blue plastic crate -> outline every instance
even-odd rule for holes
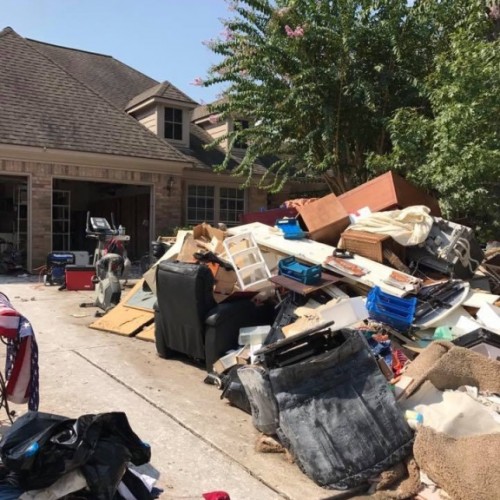
[[[398,330],[405,331],[409,329],[413,322],[417,303],[417,298],[399,298],[384,292],[377,286],[372,288],[367,297],[366,307],[368,308],[370,318],[381,322],[393,327]]]
[[[285,239],[301,239],[306,237],[306,233],[300,227],[298,219],[290,218],[286,218],[282,219],[278,219],[275,223],[275,226],[283,231]]]
[[[313,285],[318,283],[321,279],[322,268],[321,265],[309,266],[296,261],[295,257],[291,256],[280,260],[278,264],[279,274],[283,275],[307,285]]]

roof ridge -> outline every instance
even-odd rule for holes
[[[172,88],[176,91],[182,94],[186,99],[186,100],[196,104],[199,105],[199,103],[192,98],[186,93],[171,82],[168,80],[164,80],[164,81],[160,83],[163,85],[167,85]]]
[[[110,55],[104,54],[86,50],[70,47],[65,46],[42,41],[33,39],[31,38],[26,38],[24,39],[28,41],[50,46],[64,49],[79,52],[86,53],[103,57],[110,58],[114,58]]]
[[[0,31],[0,36],[3,36],[10,33],[15,33],[17,36],[17,33],[9,26],[7,26]]]
[[[70,77],[106,103],[113,109],[134,122],[134,124],[151,135],[164,146],[180,155],[180,161],[191,162],[186,156],[173,146],[148,129],[134,118],[110,101],[104,96],[83,82],[46,54],[29,43],[27,39],[19,35],[13,30],[12,31],[32,50],[33,50],[49,61]]]

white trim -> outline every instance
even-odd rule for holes
[[[136,157],[106,154],[84,152],[26,146],[20,146],[0,144],[0,159],[19,161],[27,161],[37,163],[50,163],[66,165],[71,165],[83,167],[96,167],[120,170],[124,170],[145,171],[149,173],[160,173],[167,174],[182,173],[183,169],[194,164],[186,158],[186,160],[159,160]]]

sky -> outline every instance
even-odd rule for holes
[[[214,101],[222,90],[220,86],[207,88],[191,85],[196,77],[204,78],[210,65],[218,61],[217,56],[201,43],[218,36],[223,29],[219,19],[229,17],[226,0],[0,0],[0,30],[9,26],[21,36],[49,43],[108,55],[159,81],[168,80],[195,100],[201,103]]]

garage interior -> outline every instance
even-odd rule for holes
[[[53,179],[53,219],[52,223],[54,251],[70,250],[79,251],[88,251],[92,256],[96,245],[95,240],[86,238],[85,232],[87,210],[95,217],[105,217],[111,225],[111,214],[113,213],[116,226],[122,225],[131,238],[127,245],[128,256],[132,262],[139,260],[149,249],[151,237],[150,233],[151,203],[151,186],[108,183],[62,179]]]
[[[27,194],[28,178],[25,176],[12,176],[0,175],[0,273],[4,274],[25,267],[27,262],[28,222],[28,199]]]
[[[95,241],[85,237],[86,218],[87,210],[94,216],[107,218],[110,223],[113,212],[116,225],[122,225],[131,238],[127,246],[129,257],[132,262],[137,261],[148,251],[152,236],[150,232],[151,208],[151,186],[58,179],[53,180],[52,218],[52,251],[83,250],[93,256]],[[0,275],[26,268],[28,259],[28,230],[30,223],[28,176],[0,175]]]

